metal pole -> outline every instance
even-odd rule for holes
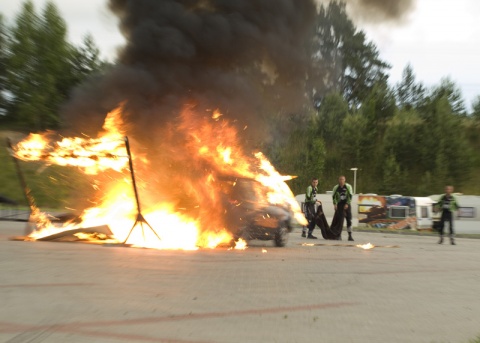
[[[161,239],[157,233],[146,220],[143,216],[141,212],[141,208],[139,198],[134,171],[131,153],[130,148],[129,141],[126,135],[124,138],[126,149],[128,155],[130,172],[135,198],[137,209],[137,216],[135,221],[129,233],[125,239],[123,243],[124,245],[128,240],[137,224],[140,224],[142,231],[142,235],[145,242],[145,235],[144,228],[143,224],[147,225],[151,230],[155,234],[160,241]]]
[[[25,178],[18,159],[15,156],[14,150],[10,139],[7,137],[7,146],[14,162],[18,177],[27,203],[29,207],[30,211],[27,222],[27,226],[25,228],[25,236],[27,236],[38,229],[37,223],[37,219],[36,215],[37,215],[39,211],[37,207],[33,196],[31,190],[26,183]]]
[[[136,180],[135,178],[133,165],[130,147],[128,137],[124,137],[126,149],[128,156],[129,166],[132,183],[136,202],[137,209],[137,213],[140,214],[141,212],[141,208],[139,200],[139,197],[136,184]]]
[[[350,171],[351,169],[354,173],[354,180],[353,193],[356,194],[356,177],[358,168],[354,167],[356,168],[350,168]]]
[[[27,185],[25,180],[24,175],[20,167],[18,159],[15,156],[12,144],[10,139],[8,137],[7,139],[7,146],[10,150],[10,153],[13,159],[19,180],[28,206],[30,207],[31,211],[32,211],[36,208],[35,202],[31,194],[31,190],[30,189]]]
[[[357,170],[354,170],[354,194],[356,194],[356,178]]]

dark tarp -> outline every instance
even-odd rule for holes
[[[324,239],[329,240],[340,240],[344,222],[345,214],[343,208],[338,208],[335,212],[334,217],[330,226],[328,225],[323,209],[322,205],[319,205],[315,216],[315,220],[316,224],[321,230],[322,235]]]

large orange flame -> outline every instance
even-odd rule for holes
[[[26,139],[22,141],[15,147],[14,156],[19,159],[26,161],[37,161],[41,160],[53,164],[64,166],[73,166],[81,168],[86,174],[95,174],[110,169],[120,171],[128,166],[128,162],[125,150],[124,135],[120,128],[122,124],[121,115],[121,106],[115,110],[107,114],[104,126],[104,130],[96,139],[78,137],[66,138],[56,142],[51,142],[52,133],[48,132],[44,134],[31,134]]]
[[[241,204],[233,199],[225,200],[227,193],[222,187],[235,187],[235,178],[246,178],[259,183],[254,190],[256,202],[268,204],[281,204],[290,208],[299,222],[304,223],[305,219],[293,195],[285,181],[292,178],[280,175],[262,153],[246,154],[240,146],[236,131],[217,109],[213,115],[200,118],[189,106],[182,112],[180,124],[174,129],[184,137],[182,149],[191,159],[188,172],[195,176],[195,180],[181,180],[187,185],[193,199],[191,208],[197,212],[195,216],[169,201],[167,195],[151,191],[153,177],[144,177],[138,181],[140,189],[145,192],[155,193],[155,200],[143,209],[142,220],[135,222],[139,218],[131,179],[125,175],[129,167],[124,138],[127,133],[122,118],[123,105],[107,115],[103,129],[96,138],[80,137],[64,138],[59,141],[52,141],[53,133],[32,134],[13,148],[14,156],[25,161],[44,161],[50,164],[78,167],[87,174],[94,175],[107,171],[124,172],[105,187],[99,189],[101,196],[96,197],[95,206],[84,210],[79,223],[67,223],[57,227],[39,213],[34,213],[38,229],[29,236],[33,240],[67,230],[108,225],[116,241],[129,243],[134,246],[161,249],[177,249],[194,250],[199,248],[214,248],[232,242],[233,236],[225,218]],[[148,169],[149,159],[132,151],[133,161],[142,169]],[[236,249],[245,249],[245,244],[239,240]],[[224,183],[225,175],[229,176]]]

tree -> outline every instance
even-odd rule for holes
[[[416,187],[415,193],[410,193],[408,194],[413,194],[421,196],[427,196],[433,194],[431,193],[435,193],[438,188],[435,187],[434,184],[431,172],[427,171],[422,176],[420,180],[420,184]]]
[[[10,45],[10,57],[8,62],[9,70],[9,89],[12,94],[12,108],[9,115],[15,122],[20,123],[37,130],[44,129],[42,124],[44,113],[49,111],[45,108],[46,100],[53,90],[52,78],[47,74],[43,76],[41,65],[43,52],[38,42],[46,43],[47,39],[42,39],[40,29],[42,25],[41,18],[37,16],[33,3],[29,0],[23,4],[21,12],[16,18],[15,25],[11,30],[12,41]],[[43,50],[48,51],[48,44],[43,46]]]
[[[312,125],[303,129],[300,128],[292,131],[289,135],[287,140],[273,151],[270,150],[269,156],[280,172],[285,175],[294,175],[298,177],[291,181],[289,181],[289,185],[294,192],[301,193],[305,191],[305,187],[310,183],[312,177],[319,177],[323,172],[325,160],[325,146],[323,140],[316,135]]]
[[[391,152],[390,152],[384,162],[383,174],[381,187],[380,188],[380,192],[383,194],[404,194],[406,187],[406,182],[403,171],[401,165],[397,161],[395,155]]]
[[[348,105],[341,95],[337,93],[331,93],[325,97],[318,111],[317,130],[328,148],[333,148],[340,136],[343,121],[349,112]]]
[[[463,118],[458,116],[458,114],[453,112],[450,101],[447,95],[441,97],[432,99],[426,104],[423,114],[424,122],[418,141],[422,156],[418,161],[424,171],[430,171],[435,180],[439,180],[440,184],[450,183],[455,182],[458,186],[468,182],[468,176],[473,165],[472,155],[462,122]]]
[[[84,42],[85,46],[78,49],[67,42],[67,27],[57,8],[52,2],[48,2],[40,16],[36,14],[33,2],[30,0],[25,2],[13,25],[10,29],[10,41],[8,45],[8,57],[6,63],[8,67],[7,77],[8,81],[8,91],[11,95],[11,105],[6,114],[7,119],[19,126],[31,130],[37,130],[54,129],[60,126],[59,108],[69,96],[71,89],[79,83],[96,68],[100,68],[101,63],[98,57],[98,52],[91,37],[87,37]]]
[[[480,122],[480,96],[477,96],[474,100],[472,104],[472,111],[471,115],[475,120]]]
[[[368,166],[372,164],[376,160],[375,151],[371,148],[375,143],[371,127],[370,128],[367,118],[358,113],[351,113],[345,117],[342,123],[341,133],[338,142],[339,148],[337,154],[337,158],[341,158],[336,161],[336,174],[342,173],[342,171],[353,167],[357,167],[363,170],[369,170]],[[375,175],[369,174],[371,175],[362,177],[363,184],[366,185],[367,181],[370,177],[375,178]]]
[[[426,92],[425,88],[421,83],[417,83],[412,67],[409,63],[403,70],[402,79],[396,86],[396,95],[399,107],[409,110],[413,108],[418,108],[424,101],[426,95],[425,92]]]
[[[419,168],[423,157],[421,153],[422,136],[424,123],[416,111],[403,109],[399,111],[388,121],[386,130],[383,139],[383,153],[381,159],[378,163],[385,161],[389,158],[393,158],[401,167],[401,169],[407,171],[410,176],[414,178],[416,175],[420,174],[424,167]]]
[[[358,106],[364,100],[377,84],[387,84],[388,76],[386,72],[391,66],[380,59],[377,47],[371,42],[366,42],[366,37],[364,31],[356,32],[349,43],[344,49],[345,53],[344,62],[345,69],[344,73],[345,75],[342,87],[344,95],[350,104]]]
[[[346,37],[354,34],[355,29],[352,22],[347,17],[344,3],[337,3],[336,1],[330,3],[326,8],[322,4],[317,17],[317,22],[313,38],[311,56],[312,54],[312,67],[309,73],[309,85],[313,92],[313,96],[319,100],[326,94],[330,92],[342,93],[343,68],[343,55],[342,50],[345,43]]]
[[[353,23],[348,17],[345,3],[332,0],[327,7],[321,4],[317,20],[317,25],[312,44],[312,65],[309,75],[309,92],[317,104],[328,92],[337,92],[343,95],[351,106],[359,106],[377,82],[386,82],[388,78],[386,71],[390,66],[380,59],[378,50],[375,45],[367,40],[364,32],[356,29]]]
[[[7,29],[2,15],[0,13],[0,118],[6,115],[7,109],[7,101],[5,92],[7,89],[7,56],[8,40]]]
[[[66,40],[67,32],[66,23],[61,17],[56,6],[52,3],[48,1],[42,15],[41,25],[39,29],[39,45],[49,47],[43,50],[40,56],[40,72],[44,75],[51,75],[54,80],[56,90],[59,94],[50,94],[54,98],[58,96],[64,98],[68,93],[67,89],[71,86],[68,81],[68,76],[71,72],[70,65],[71,56],[73,48]],[[61,99],[52,99],[56,106]]]
[[[360,109],[361,114],[367,119],[368,125],[371,129],[373,135],[378,143],[381,143],[386,125],[387,121],[394,116],[396,109],[395,97],[393,92],[384,81],[379,81],[374,85],[369,93],[365,95],[365,98],[362,103]]]
[[[100,59],[100,49],[97,47],[91,34],[86,34],[83,39],[82,45],[76,48],[72,46],[72,57],[70,61],[72,71],[72,83],[76,84],[84,80],[91,75],[100,72],[106,68],[107,63]]]
[[[430,97],[435,101],[443,97],[447,99],[453,113],[457,115],[466,115],[466,110],[465,105],[462,94],[460,89],[451,78],[447,77],[441,80],[440,84],[433,89]]]

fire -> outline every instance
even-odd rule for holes
[[[361,248],[365,250],[373,249],[375,246],[370,243],[366,243],[368,244],[358,245],[355,246]]]
[[[246,240],[240,239],[236,242],[235,246],[235,250],[245,250],[247,247],[247,242],[245,241]]]
[[[218,121],[220,119],[223,114],[217,109],[216,109],[213,114],[212,117],[213,120]]]
[[[260,162],[260,169],[266,173],[264,174],[260,174],[256,176],[256,179],[264,185],[270,188],[271,192],[268,193],[268,201],[273,204],[282,204],[287,203],[293,210],[296,219],[300,224],[304,225],[308,224],[303,213],[302,213],[298,202],[292,197],[292,193],[285,181],[295,178],[292,176],[283,176],[279,174],[267,158],[260,152],[259,152],[254,155]]]
[[[56,142],[52,142],[53,133],[49,132],[42,134],[31,134],[16,146],[14,152],[14,156],[20,160],[29,161],[44,161],[50,164],[54,164],[62,166],[72,166],[81,168],[87,174],[97,174],[108,169],[112,169],[117,171],[121,171],[128,166],[128,161],[125,152],[125,144],[120,126],[122,125],[121,116],[121,106],[115,110],[108,113],[103,127],[104,131],[99,136],[99,138],[92,139],[79,137],[64,138],[60,141]]]
[[[224,244],[231,244],[235,240],[235,250],[247,249],[247,242],[234,236],[229,226],[233,218],[243,225],[244,217],[237,209],[245,205],[231,194],[238,188],[237,179],[251,180],[254,203],[249,205],[256,207],[278,204],[289,207],[297,220],[304,225],[305,219],[291,191],[285,182],[293,177],[280,175],[262,153],[247,154],[240,148],[236,130],[217,109],[212,116],[199,119],[191,108],[186,108],[181,115],[182,121],[174,131],[183,139],[182,154],[172,154],[172,161],[184,154],[188,158],[178,160],[186,172],[175,177],[181,179],[182,185],[189,192],[184,195],[188,201],[187,205],[180,206],[170,199],[177,199],[165,189],[156,189],[154,171],[148,158],[133,151],[130,159],[126,149],[128,142],[125,138],[128,130],[122,120],[123,104],[113,111],[107,114],[103,128],[96,138],[80,137],[65,137],[58,141],[53,141],[54,133],[33,134],[13,147],[13,153],[16,158],[27,161],[43,161],[49,164],[76,167],[95,178],[92,186],[96,193],[91,201],[95,205],[84,210],[78,222],[59,225],[53,224],[38,210],[32,219],[37,223],[37,230],[30,235],[30,239],[37,239],[67,230],[108,226],[113,235],[109,238],[96,235],[78,234],[83,239],[123,242],[132,246],[159,249],[172,249],[195,250],[199,248],[214,248]],[[141,170],[142,176],[135,181],[132,169]],[[146,193],[148,199],[147,204],[141,211],[142,196]],[[110,173],[103,180],[102,173]],[[129,163],[134,163],[136,168],[130,168]],[[163,148],[162,153],[169,150]]]

